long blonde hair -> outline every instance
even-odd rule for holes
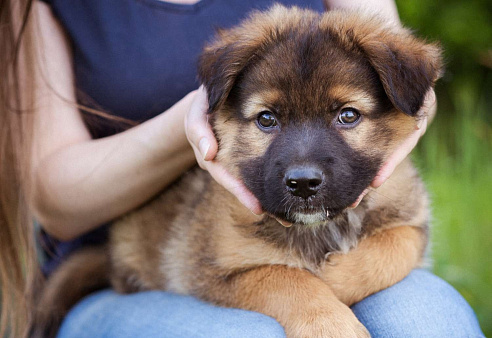
[[[29,176],[28,172],[31,146],[32,116],[34,109],[34,85],[29,76],[23,76],[21,81],[20,71],[24,74],[32,74],[35,64],[31,7],[33,0],[0,0],[0,154],[0,302],[1,306],[0,337],[8,336],[17,337],[27,335],[31,317],[34,293],[41,280],[41,275],[37,260],[33,227],[25,192],[29,184]]]
[[[51,89],[50,84],[46,82],[40,70],[43,66],[36,48],[42,48],[42,44],[38,40],[36,34],[36,18],[32,10],[33,0],[0,0],[0,305],[0,338],[6,336],[18,337],[28,335],[34,309],[35,296],[42,285],[43,278],[38,263],[32,216],[27,201],[27,193],[30,188],[30,167],[33,127],[33,116],[36,112],[35,86],[41,82]],[[103,121],[110,122],[121,131],[136,125],[138,122],[116,116],[104,111],[88,98],[82,95],[82,100],[86,99],[85,105],[69,101],[54,92],[58,97],[85,113],[84,119],[88,127],[95,126]]]

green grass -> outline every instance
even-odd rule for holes
[[[492,154],[492,136],[489,110],[491,97],[487,92],[487,85],[483,87],[471,81],[459,81],[455,87],[448,83],[438,94],[438,99],[443,98],[436,118],[421,142],[414,156],[431,195],[433,220],[432,225],[432,255],[434,262],[434,272],[454,286],[465,298],[475,310],[485,336],[492,337]],[[485,84],[490,84],[490,77]],[[455,112],[449,115],[450,110]]]
[[[490,193],[492,189],[492,180],[488,177],[478,177],[473,180],[463,180],[461,176],[444,173],[429,173],[426,177],[433,201],[433,234],[432,256],[434,260],[434,272],[457,288],[472,306],[476,312],[483,330],[490,336],[492,332],[492,261],[490,249],[492,245],[492,237],[489,232],[492,228],[492,219]]]

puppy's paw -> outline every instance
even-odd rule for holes
[[[288,338],[368,338],[370,335],[366,328],[359,321],[348,307],[344,306],[328,311],[314,311],[310,313],[299,314],[299,318],[285,327],[286,334]]]

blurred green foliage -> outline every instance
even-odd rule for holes
[[[431,41],[440,41],[445,51],[446,73],[437,86],[438,114],[413,155],[427,184],[432,198],[433,218],[433,239],[432,252],[435,273],[451,283],[468,301],[476,312],[485,335],[492,338],[492,147],[492,1],[488,0],[405,0],[396,0],[402,23],[414,30],[416,34]]]

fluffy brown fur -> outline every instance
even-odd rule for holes
[[[414,130],[425,95],[440,75],[440,49],[413,37],[407,30],[387,25],[378,19],[347,12],[329,12],[322,15],[299,9],[276,6],[267,12],[255,13],[238,27],[222,32],[205,49],[200,61],[200,78],[208,90],[211,119],[219,144],[218,158],[232,173],[241,178],[258,198],[267,214],[254,216],[205,173],[196,167],[153,201],[118,221],[112,227],[108,251],[86,252],[68,260],[52,277],[40,307],[45,316],[38,324],[36,332],[46,332],[45,324],[59,321],[81,291],[72,291],[74,279],[84,285],[90,274],[111,280],[112,287],[121,292],[157,289],[192,295],[218,305],[258,311],[273,317],[283,325],[288,337],[365,337],[369,334],[347,306],[399,281],[420,264],[427,241],[428,204],[425,189],[409,160],[402,162],[388,182],[376,191],[370,192],[356,209],[347,208],[370,183],[382,163],[398,144]],[[348,125],[340,123],[339,114],[347,109],[361,113],[358,122]],[[267,128],[260,126],[258,118],[264,111],[274,116],[277,123]],[[302,192],[291,175],[315,175]],[[90,261],[92,271],[80,271],[84,259]],[[295,224],[288,228],[281,226],[275,218]],[[70,299],[64,306],[54,305],[62,298]],[[110,264],[104,258],[109,252]]]

